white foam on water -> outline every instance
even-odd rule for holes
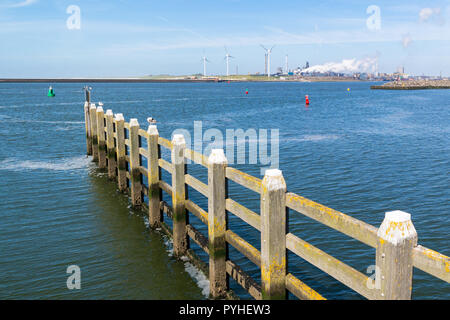
[[[280,139],[281,141],[279,142],[290,142],[294,141],[301,142],[312,142],[327,141],[336,140],[340,138],[340,136],[339,135],[327,134],[317,134],[315,135],[306,135],[300,136],[302,137]]]
[[[188,274],[196,281],[198,287],[202,290],[202,294],[208,299],[210,292],[210,284],[209,280],[203,272],[191,263],[190,264],[189,259],[187,256],[183,256],[179,259],[184,262],[185,269]],[[168,252],[169,256],[172,257],[174,252],[173,247],[173,240],[164,235],[163,237],[164,243],[166,247],[166,252]]]
[[[15,158],[8,158],[0,162],[0,170],[18,171],[37,170],[65,171],[87,168],[90,163],[91,163],[91,159],[85,156],[79,156],[77,157],[68,158],[57,160],[40,161],[32,160],[22,160]]]
[[[185,262],[185,269],[188,274],[197,282],[197,286],[201,289],[202,289],[202,294],[207,298],[209,297],[210,291],[210,282],[203,272],[196,267],[191,263],[189,262]]]

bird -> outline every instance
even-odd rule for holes
[[[151,124],[155,124],[157,122],[156,119],[151,118],[153,117],[148,117],[147,120],[148,123]]]

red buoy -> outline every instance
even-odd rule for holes
[[[309,96],[307,95],[305,95],[305,101],[306,105],[309,105]]]
[[[248,88],[245,93],[248,95]]]

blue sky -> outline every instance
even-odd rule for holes
[[[240,74],[264,72],[264,52],[260,45],[274,46],[271,71],[285,64],[285,55],[289,56],[289,67],[303,66],[307,60],[312,65],[378,56],[379,72],[391,72],[404,65],[406,73],[450,76],[450,0],[432,1],[352,1],[247,1],[241,0],[199,1],[83,0],[0,0],[0,77],[79,77],[140,76],[151,74],[193,74],[203,72],[201,57],[205,54],[211,62],[207,66],[208,74],[222,74],[226,72],[224,45],[235,58],[230,61],[230,71],[234,74],[237,65]],[[66,11],[71,4],[80,8],[80,29],[69,29],[66,22],[71,15]],[[380,8],[380,29],[367,28],[367,19],[373,14],[366,9],[373,4]]]

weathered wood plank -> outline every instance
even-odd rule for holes
[[[261,267],[261,254],[259,250],[258,250],[242,238],[230,230],[227,230],[225,234],[225,238],[227,242],[249,259],[251,261],[259,267]]]
[[[377,299],[398,300],[410,300],[412,291],[413,262],[412,253],[413,249],[417,244],[417,234],[411,220],[410,214],[402,211],[386,212],[383,222],[378,230],[378,240],[376,252],[376,284],[379,284]]]
[[[228,287],[226,272],[226,266],[227,250],[225,237],[226,225],[226,211],[225,207],[226,191],[225,169],[227,165],[227,160],[222,149],[213,149],[208,159],[208,185],[204,185],[203,183],[189,175],[186,180],[195,189],[208,197],[208,229],[209,251],[209,265],[210,287],[210,294],[215,298],[224,297]]]
[[[302,258],[323,271],[350,288],[354,290],[366,298],[371,299],[376,296],[376,289],[370,289],[367,285],[370,280],[369,278],[355,269],[343,263],[337,259],[290,233],[286,234],[286,247],[293,252]]]
[[[163,159],[158,159],[158,163],[159,167],[160,167],[165,170],[171,174],[173,173],[173,167],[171,163]]]
[[[231,260],[226,260],[226,270],[229,275],[233,279],[247,291],[251,296],[257,300],[262,300],[261,291],[261,286],[251,277],[246,273],[237,265]]]
[[[118,163],[118,187],[120,191],[125,191],[127,187],[126,175],[127,171],[126,158],[126,153],[124,141],[124,119],[122,114],[116,114],[114,119],[116,130],[116,156]]]
[[[147,164],[148,168],[149,202],[149,223],[152,228],[158,226],[162,219],[159,206],[161,198],[160,185],[159,187],[160,171],[158,161],[160,157],[160,148],[158,142],[159,133],[157,129],[156,125],[150,125],[147,130],[148,140],[147,149],[148,159]]]
[[[187,210],[193,214],[198,218],[205,224],[208,225],[208,213],[193,202],[191,200],[187,199],[185,202],[185,206]]]
[[[418,244],[413,250],[413,256],[412,254],[414,268],[415,267],[440,279],[450,284],[450,258],[440,253],[422,246]]]
[[[308,217],[324,224],[355,239],[356,239],[372,247],[376,248],[377,238],[377,228],[363,222],[352,217],[300,196],[292,193],[286,193],[286,206],[289,208],[307,216]]]
[[[286,288],[293,294],[297,297],[302,300],[326,300],[326,299],[314,290],[301,281],[290,273],[286,275]]]
[[[261,188],[261,287],[262,299],[267,300],[280,300],[286,298],[286,249],[286,199],[285,195],[286,191],[286,185],[281,171],[277,169],[268,169],[265,173]]]
[[[185,182],[191,187],[203,195],[208,198],[209,195],[208,186],[199,180],[192,176],[188,174],[185,174]]]
[[[261,217],[256,213],[235,201],[229,198],[227,199],[226,200],[226,210],[227,210],[241,219],[245,222],[249,224],[253,227],[259,231],[261,231]]]
[[[185,157],[190,160],[197,164],[199,164],[205,167],[208,167],[208,158],[202,154],[190,149],[186,149],[185,152]]]
[[[141,174],[140,169],[141,167],[139,153],[139,134],[138,136],[139,125],[138,120],[134,118],[130,120],[129,134],[130,146],[130,164],[131,186],[131,198],[133,207],[138,207],[142,204],[141,187]]]
[[[173,232],[174,256],[180,256],[184,255],[188,247],[188,239],[186,233],[186,225],[187,223],[186,218],[187,216],[185,208],[186,191],[185,190],[185,163],[184,152],[186,145],[185,140],[183,135],[177,134],[173,137],[172,143],[171,158],[173,170],[172,177],[172,203],[174,215],[173,216]]]
[[[105,115],[106,119],[106,142],[108,169],[108,175],[109,179],[115,179],[116,175],[117,162],[115,158],[116,154],[116,150],[114,140],[114,115],[111,109],[108,109]]]
[[[262,180],[245,173],[236,169],[231,167],[227,167],[226,172],[226,178],[227,178],[253,191],[257,193],[261,193],[261,188]]]
[[[171,150],[173,148],[172,143],[171,141],[161,137],[159,137],[158,140],[158,144],[166,148]]]
[[[190,224],[186,225],[186,230],[187,234],[205,253],[209,254],[208,239]]]

